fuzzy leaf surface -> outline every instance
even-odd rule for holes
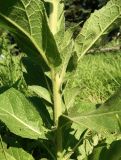
[[[70,111],[70,115],[66,117],[69,119],[75,123],[76,123],[81,127],[90,128],[88,129],[94,130],[103,134],[105,134],[115,132],[120,132],[120,129],[119,122],[121,118],[121,91],[119,91],[116,93],[108,100],[98,108],[98,109],[91,112],[79,112],[81,111],[78,107],[77,109],[73,107],[72,111],[71,109]]]
[[[56,43],[52,34],[48,26],[46,15],[43,3],[41,0],[18,0],[10,0],[12,1],[6,0],[1,0],[0,3],[0,27],[8,29],[11,33],[13,33],[18,41],[18,42],[22,47],[22,49],[26,51],[29,55],[33,53],[35,56],[35,53],[40,53],[43,58],[48,65],[48,63],[58,66],[61,62],[61,61],[57,47]]]
[[[48,131],[44,129],[42,120],[39,114],[39,113],[31,103],[25,98],[23,94],[16,90],[12,88],[0,95],[0,120],[6,124],[6,125],[10,130],[12,132],[15,134],[25,138],[36,139],[41,138],[45,138],[45,132]]]
[[[112,26],[112,24],[116,23],[120,18],[121,20],[121,1],[119,0],[111,0],[107,3],[108,4],[101,9],[96,11],[95,11],[85,23],[81,31],[77,37],[76,39],[75,48],[78,54],[79,58],[80,59],[95,43],[107,30],[108,29]]]

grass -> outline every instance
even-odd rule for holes
[[[118,53],[114,52],[115,53],[98,53],[93,55],[91,54],[86,55],[80,62],[80,63],[78,66],[77,71],[71,79],[69,86],[72,87],[78,86],[83,89],[81,89],[79,97],[78,96],[77,101],[91,102],[92,103],[96,104],[104,102],[107,99],[117,90],[121,87],[121,53],[117,52]]]

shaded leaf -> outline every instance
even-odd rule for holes
[[[22,160],[34,160],[34,158],[28,153],[23,150],[24,149],[14,147],[10,147],[8,148],[6,143],[2,141],[2,140],[1,138],[0,145],[0,159],[3,160],[19,160],[17,159]]]
[[[106,159],[113,160],[121,160],[121,140],[117,140],[119,141],[115,141],[111,144],[109,149],[108,150],[106,146],[99,146],[95,147],[92,153],[93,154],[91,154],[87,157],[88,158],[83,160],[108,160]]]
[[[49,103],[44,102],[46,101],[43,102],[39,97],[33,96],[29,98],[30,102],[35,106],[41,117],[43,121],[44,126],[47,128],[51,129],[51,128],[53,124],[53,119],[52,121],[53,117],[52,118],[50,117],[54,115],[51,113],[52,111],[52,106],[48,106],[45,104],[52,105]]]
[[[107,155],[107,158],[111,160],[121,160],[121,140],[117,141],[114,141],[111,145]],[[103,159],[106,160],[108,159]]]
[[[93,150],[92,154],[85,158],[84,160],[103,160],[101,159],[106,160],[105,158],[105,154],[106,152],[104,151],[108,151],[107,150],[106,146],[98,146],[100,147],[95,147]],[[109,158],[108,157],[108,159],[109,159]]]
[[[32,59],[28,57],[23,57],[22,60],[23,65],[24,65],[23,69],[23,73],[24,77],[25,80],[28,85],[38,85],[47,86],[45,79],[45,73],[44,75],[42,66],[44,65],[41,66],[40,64],[36,64],[36,61],[32,61]]]

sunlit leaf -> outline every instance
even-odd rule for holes
[[[43,123],[38,111],[36,109],[24,96],[23,94],[16,90],[12,88],[0,95],[0,120],[4,122],[10,130],[11,132],[15,133],[15,134],[23,137],[32,139],[45,138],[45,134],[47,130],[43,127]]]
[[[91,14],[90,18],[86,21],[81,31],[77,37],[76,40],[76,47],[75,47],[79,57],[79,59],[92,47],[95,43],[109,28],[113,24],[117,22],[117,20],[121,19],[121,1],[119,0],[110,0],[107,4],[107,5]]]
[[[79,112],[82,110],[78,108],[74,108],[70,110],[70,115],[66,117],[75,123],[77,123],[81,128],[81,126],[87,128],[88,128],[92,130],[96,130],[94,131],[100,132],[104,134],[116,132],[120,132],[120,130],[117,118],[117,116],[119,120],[121,117],[121,92],[120,90],[116,93],[108,100],[96,110],[95,110],[91,112]]]

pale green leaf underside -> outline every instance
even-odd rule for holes
[[[52,103],[51,97],[49,91],[45,88],[40,86],[32,85],[34,86],[29,86],[28,88],[39,96],[39,97],[44,99],[50,103]]]
[[[61,62],[58,50],[54,39],[52,34],[49,29],[47,22],[44,6],[41,0],[10,0],[1,0],[0,3],[0,27],[2,27],[6,28],[12,32],[17,38],[17,40],[21,42],[26,49],[27,45],[30,50],[27,52],[32,52],[32,50],[37,51],[41,54],[43,58],[46,62],[48,65],[48,62],[54,65],[58,65]]]
[[[75,112],[71,113],[70,114],[67,118],[81,126],[87,128],[106,134],[105,133],[115,132],[119,132],[119,127],[120,127],[118,123],[120,121],[121,117],[121,93],[120,91],[113,96],[105,103],[98,109],[92,112],[88,113],[82,113],[75,110]]]
[[[105,32],[112,24],[116,23],[116,22],[120,17],[121,19],[121,0],[110,0],[107,4],[107,5],[103,7],[103,8],[99,10],[94,12],[86,22],[83,27],[81,31],[77,37],[76,40],[75,44],[75,48],[78,54],[79,58],[80,59],[95,43]]]
[[[23,137],[32,139],[45,138],[45,132],[46,130],[44,129],[42,120],[38,112],[32,104],[25,98],[23,94],[16,90],[12,88],[0,95],[0,120],[4,122],[10,130],[11,132],[15,133],[15,134]]]
[[[7,148],[7,145],[5,144],[6,143],[1,141],[0,144],[0,160],[34,160],[34,159],[30,154],[26,152],[22,149],[21,148],[11,147]]]

